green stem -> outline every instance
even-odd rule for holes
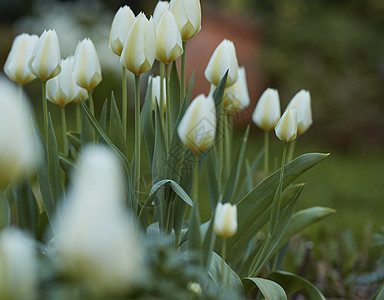
[[[123,129],[125,140],[127,137],[127,87],[126,70],[124,66],[122,66],[122,115]]]
[[[171,203],[168,198],[166,202],[166,212],[165,221],[166,219],[165,229],[167,234],[170,234],[171,230],[170,226],[171,222],[170,218],[171,214]]]
[[[44,130],[45,134],[46,142],[48,139],[48,109],[46,95],[46,82],[43,81],[42,84],[42,92],[43,110]]]
[[[81,106],[80,102],[78,103],[76,103],[76,124],[78,125],[76,125],[79,132],[81,132]]]
[[[139,204],[140,188],[140,150],[141,140],[140,117],[140,75],[136,75],[135,78],[135,177],[136,181],[135,190],[135,212],[137,212],[138,204]]]
[[[88,91],[89,99],[89,107],[92,114],[93,116],[94,114],[94,109],[93,94],[93,90],[89,90],[91,91]]]
[[[165,64],[161,62],[160,63],[160,104],[159,109],[160,115],[160,119],[163,132],[165,132],[164,110],[164,104],[166,100],[165,98],[164,100],[164,86],[163,84],[165,76]],[[168,146],[167,144],[166,146]]]
[[[229,120],[228,121],[229,116],[226,114],[224,114],[224,129],[225,137],[224,135],[225,153],[225,169],[226,179],[229,178],[230,171],[231,165],[231,157],[230,130],[231,130]]]
[[[194,202],[198,201],[198,190],[199,178],[198,174],[199,160],[199,154],[195,154],[194,157],[193,176],[193,186],[192,195],[192,199]]]
[[[269,176],[269,132],[270,131],[266,130],[264,132],[264,176],[265,178]]]
[[[170,102],[170,96],[169,77],[169,65],[167,64],[165,64],[165,70],[166,90],[166,112],[167,132],[167,141],[168,147],[167,146],[168,152],[171,146],[171,134],[172,136],[171,129],[171,121]]]
[[[63,147],[63,152],[66,157],[68,154],[68,147],[67,132],[66,118],[65,113],[65,106],[61,106],[60,109],[61,115],[62,129]]]
[[[22,103],[23,99],[23,87],[22,85],[18,85],[19,99],[19,103]]]
[[[226,251],[227,245],[225,237],[223,240],[222,247],[222,265],[221,280],[225,287],[226,284],[225,267],[226,254]]]
[[[289,162],[292,161],[294,155],[296,140],[297,139],[293,140],[290,144],[289,148],[287,161]]]
[[[218,148],[219,163],[218,170],[218,186],[219,194],[222,194],[223,172],[223,167],[224,153],[223,155],[224,149],[224,136],[223,127],[224,123],[223,119],[224,115],[224,110],[223,106],[221,106],[220,111],[218,135],[219,135]]]
[[[180,97],[180,104],[182,104],[184,100],[185,92],[185,77],[186,70],[185,66],[186,60],[186,41],[183,41],[182,43],[183,49],[183,53],[181,57],[181,78]]]

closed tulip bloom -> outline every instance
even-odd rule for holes
[[[168,64],[180,57],[183,52],[182,42],[181,39],[180,32],[177,26],[176,21],[172,13],[166,10],[161,16],[156,28],[156,59],[163,63]]]
[[[123,50],[123,47],[128,34],[130,28],[135,18],[135,16],[129,6],[125,5],[125,6],[119,8],[114,18],[112,23],[111,28],[109,39],[109,47],[116,55],[120,56]]]
[[[56,76],[60,73],[61,69],[60,63],[61,57],[59,43],[57,35],[55,30],[45,30],[38,40],[30,58],[28,66],[32,74],[33,74],[44,82]]]
[[[37,42],[39,38],[37,35],[31,35],[23,33],[19,35],[15,38],[10,52],[6,60],[4,67],[4,71],[9,78],[16,83],[22,86],[28,83],[36,78],[30,71],[28,67],[28,63]]]
[[[160,90],[161,92],[160,85],[161,77],[159,76],[155,76],[157,77],[150,77],[150,79],[152,82],[152,110],[155,110],[156,106],[156,100],[158,105],[160,108]],[[165,102],[166,96],[166,87],[165,78],[163,78],[163,97],[164,101],[163,106],[163,112],[167,111],[166,110],[166,100]]]
[[[238,64],[235,47],[233,43],[234,42],[224,39],[215,50],[209,62],[205,71],[205,76],[209,82],[216,86],[217,86],[224,75],[229,70],[226,84],[226,88],[232,85],[236,82],[237,78],[238,70]]]
[[[140,13],[136,18],[128,34],[120,60],[121,63],[130,71],[135,75],[139,75],[151,69],[155,59],[156,53],[156,31],[154,22],[152,18],[148,20],[144,14],[145,13]]]
[[[294,108],[290,108],[286,110],[276,126],[275,129],[276,136],[282,141],[285,142],[290,142],[296,139],[297,133],[296,109]]]
[[[177,131],[180,139],[189,149],[195,153],[200,153],[210,147],[213,143],[215,139],[216,129],[216,112],[214,100],[211,96],[206,97],[202,94],[194,99],[189,106],[179,124]]]
[[[296,108],[297,118],[297,134],[300,135],[307,131],[308,129],[312,124],[311,98],[309,92],[305,90],[301,90],[293,97],[289,104],[287,108],[295,107]]]
[[[237,209],[236,205],[232,205],[228,203],[223,204],[219,202],[217,205],[216,210],[214,222],[214,229],[217,235],[224,238],[229,238],[233,236],[237,231],[238,227],[237,216]]]
[[[47,97],[51,102],[60,106],[65,106],[73,100],[75,96],[75,92],[77,88],[77,85],[73,77],[72,69],[73,65],[73,57],[71,56],[61,61],[61,66],[62,70],[59,75],[47,81],[46,90],[47,88]]]
[[[169,2],[167,1],[158,1],[158,2],[154,10],[153,15],[153,19],[155,23],[156,27],[159,22],[160,18],[163,13],[169,9]]]
[[[280,118],[281,113],[280,110],[280,104],[279,95],[277,90],[268,88],[264,92],[261,96],[257,104],[254,112],[252,116],[253,122],[261,128],[266,131],[271,130],[275,127]]]
[[[234,114],[244,109],[250,104],[250,100],[248,92],[246,77],[245,68],[240,66],[238,69],[238,74],[236,83],[226,89],[224,93],[223,100],[223,105],[226,110],[230,114]]]
[[[101,68],[98,56],[95,47],[93,43],[90,39],[86,38],[79,42],[75,51],[74,61],[73,66],[73,72],[75,80],[77,85],[89,91],[94,89],[102,80]]]
[[[190,39],[196,35],[200,31],[201,27],[201,8],[199,0],[172,0],[170,4],[170,10],[173,14],[177,22],[181,35],[182,41],[186,41]]]
[[[5,300],[6,299],[19,300],[34,299],[36,295],[37,280],[37,264],[33,242],[33,241],[20,231],[12,228],[8,228],[3,230],[0,234],[0,298]]]
[[[80,103],[80,100],[86,101],[89,97],[89,95],[86,89],[82,88],[77,85],[76,85],[75,89],[73,102],[76,103]]]
[[[33,133],[31,120],[32,116],[29,105],[26,99],[26,95],[20,100],[17,86],[3,77],[0,77],[0,165],[0,189],[10,183],[30,174],[39,161],[39,154]]]

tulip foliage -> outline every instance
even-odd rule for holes
[[[76,99],[81,110],[76,131],[63,131],[65,150],[59,147],[52,119],[48,113],[45,136],[36,124],[31,124],[36,143],[40,145],[41,161],[34,176],[21,179],[8,185],[9,178],[1,190],[0,225],[5,228],[15,224],[36,239],[35,254],[28,253],[29,260],[36,260],[45,272],[24,272],[16,266],[13,273],[4,274],[4,261],[0,259],[0,277],[15,276],[20,282],[25,275],[31,299],[80,299],[243,299],[249,293],[271,299],[286,299],[289,294],[303,288],[311,299],[326,299],[315,286],[303,278],[284,271],[283,260],[290,238],[309,226],[333,213],[331,208],[315,207],[297,211],[296,206],[305,184],[296,181],[300,176],[329,155],[318,153],[308,153],[295,158],[286,156],[288,144],[309,127],[313,117],[303,116],[310,108],[309,92],[301,92],[280,120],[280,105],[277,91],[269,90],[259,99],[263,102],[254,115],[255,123],[268,131],[274,129],[284,145],[281,167],[275,170],[268,169],[262,181],[254,182],[254,175],[259,169],[268,149],[260,146],[253,157],[245,158],[249,127],[245,131],[239,144],[233,144],[232,116],[250,103],[248,94],[244,67],[238,67],[233,43],[226,40],[216,50],[207,68],[206,75],[213,85],[211,93],[193,98],[194,74],[190,79],[185,92],[174,60],[187,50],[185,41],[197,34],[201,26],[200,2],[196,0],[172,0],[170,6],[162,4],[162,13],[154,20],[141,13],[134,20],[128,7],[120,9],[113,22],[109,47],[118,57],[123,67],[136,75],[136,100],[140,100],[139,77],[151,68],[155,58],[171,67],[168,75],[149,79],[142,107],[136,107],[135,128],[140,138],[134,140],[127,136],[122,112],[112,92],[99,111],[85,101],[87,94],[80,96],[80,87],[88,90],[91,101],[92,91],[102,79],[95,46],[88,38],[79,44],[74,57],[62,62],[62,77],[47,82],[48,100],[63,106]],[[30,63],[32,73],[39,78],[42,67],[38,65],[38,47]],[[0,285],[0,299],[4,295],[17,299],[23,289],[13,291]],[[7,154],[0,146],[0,162],[10,154],[15,161],[21,160],[16,152]],[[202,221],[200,217],[201,209],[209,209],[210,219]],[[13,162],[8,160],[0,170],[2,177]],[[16,265],[19,250],[7,254]],[[0,132],[1,144],[7,144],[6,137]],[[208,179],[204,184],[200,177],[205,173]],[[14,231],[1,234],[3,240]],[[55,70],[46,75],[42,80],[49,79]],[[10,62],[7,67],[7,74],[12,74]],[[137,150],[147,164],[141,163]],[[12,206],[18,214],[9,214]],[[131,28],[119,29],[120,23]],[[68,63],[73,61],[73,75]],[[132,20],[122,18],[126,12]],[[265,239],[257,239],[264,232]],[[35,261],[24,265],[35,265]],[[97,102],[97,88],[94,94]],[[305,102],[305,108],[298,107]]]

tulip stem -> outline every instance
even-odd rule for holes
[[[199,201],[198,200],[198,192],[199,178],[198,174],[199,172],[198,167],[199,169],[199,154],[194,154],[194,158],[193,175],[193,183],[192,200],[195,202]]]
[[[78,103],[76,103],[76,118],[77,128],[81,134],[81,106],[80,102]]]
[[[89,90],[88,92],[89,98],[89,104],[90,110],[93,116],[94,114],[94,109],[93,94],[93,90]]]
[[[68,142],[66,134],[67,134],[66,116],[65,115],[65,106],[61,106],[60,109],[61,115],[62,129],[63,147],[63,152],[66,157],[68,154]]]
[[[180,97],[180,106],[183,103],[185,94],[185,84],[186,70],[185,66],[186,60],[186,41],[183,41],[182,43],[183,49],[183,53],[181,57],[181,78]]]
[[[269,132],[268,130],[264,130],[264,176],[265,178],[268,177],[269,173]]]
[[[42,92],[43,110],[44,130],[45,134],[46,142],[48,142],[48,109],[46,95],[46,82],[44,81],[42,81]]]
[[[223,237],[222,248],[222,261],[221,265],[222,269],[221,276],[221,280],[224,285],[226,285],[225,267],[226,253],[227,244],[226,241],[228,239],[224,238]]]
[[[166,101],[164,98],[164,84],[163,86],[165,75],[165,64],[161,62],[160,63],[160,105],[159,109],[160,115],[160,119],[162,127],[163,132],[165,132],[164,110],[164,101]],[[166,146],[168,146],[167,144]]]
[[[221,196],[222,192],[222,184],[223,172],[224,148],[224,127],[224,121],[223,119],[224,115],[223,111],[224,111],[223,105],[221,105],[220,112],[219,122],[218,139],[219,137],[218,146],[219,163],[218,172],[218,187],[219,193]]]
[[[19,103],[22,103],[23,99],[23,87],[22,85],[18,85],[19,97]]]
[[[224,115],[224,131],[225,135],[224,139],[225,147],[225,173],[227,177],[225,178],[228,178],[230,173],[231,161],[231,149],[230,144],[231,146],[230,139],[231,138],[230,133],[232,128],[230,123],[229,120],[229,115],[225,114]]]
[[[141,141],[140,118],[140,75],[136,75],[135,78],[135,177],[136,181],[135,190],[135,205],[134,203],[135,212],[137,212],[138,204],[139,204],[140,188],[140,149]]]
[[[292,161],[294,155],[295,149],[296,140],[297,139],[293,140],[290,144],[289,148],[287,161],[289,162]]]
[[[123,130],[125,139],[127,139],[127,87],[126,70],[124,66],[122,66],[122,116]]]
[[[169,77],[169,65],[167,64],[165,64],[165,70],[166,90],[166,111],[167,131],[167,140],[168,148],[167,146],[168,151],[170,151],[171,143],[171,121],[170,102],[170,96]]]

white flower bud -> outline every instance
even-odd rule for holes
[[[172,0],[170,4],[170,10],[175,17],[180,31],[182,40],[185,41],[189,40],[199,32],[201,28],[201,8],[199,0]]]
[[[237,206],[232,204],[228,203],[223,204],[219,202],[217,205],[216,210],[214,222],[214,229],[217,235],[224,238],[229,238],[233,236],[237,231],[238,227],[237,218]]]
[[[161,77],[159,76],[155,76],[157,77],[151,77],[148,79],[152,81],[152,110],[155,110],[156,106],[156,100],[159,107],[160,109],[160,96],[161,90],[160,85]],[[166,109],[166,85],[165,78],[163,78],[163,109],[164,113]]]
[[[279,95],[277,90],[268,88],[264,92],[261,96],[257,104],[254,112],[252,116],[252,119],[254,123],[264,130],[268,131],[273,129],[276,125],[280,118],[281,113],[280,110],[280,104]]]
[[[157,27],[158,24],[161,16],[163,13],[169,9],[169,2],[167,1],[158,1],[158,3],[157,3],[153,13],[153,19],[155,23],[156,27]]]
[[[276,136],[282,141],[285,142],[290,142],[296,139],[297,133],[296,108],[290,108],[286,110],[276,126],[275,129]]]
[[[123,47],[128,34],[130,28],[135,18],[135,16],[129,6],[125,5],[125,6],[119,8],[114,18],[112,23],[111,28],[109,39],[109,47],[116,55],[120,56],[123,50]]]
[[[288,105],[287,108],[295,107],[296,108],[297,118],[297,134],[300,135],[307,131],[308,129],[312,124],[311,98],[309,92],[305,90],[301,90],[294,96]]]

